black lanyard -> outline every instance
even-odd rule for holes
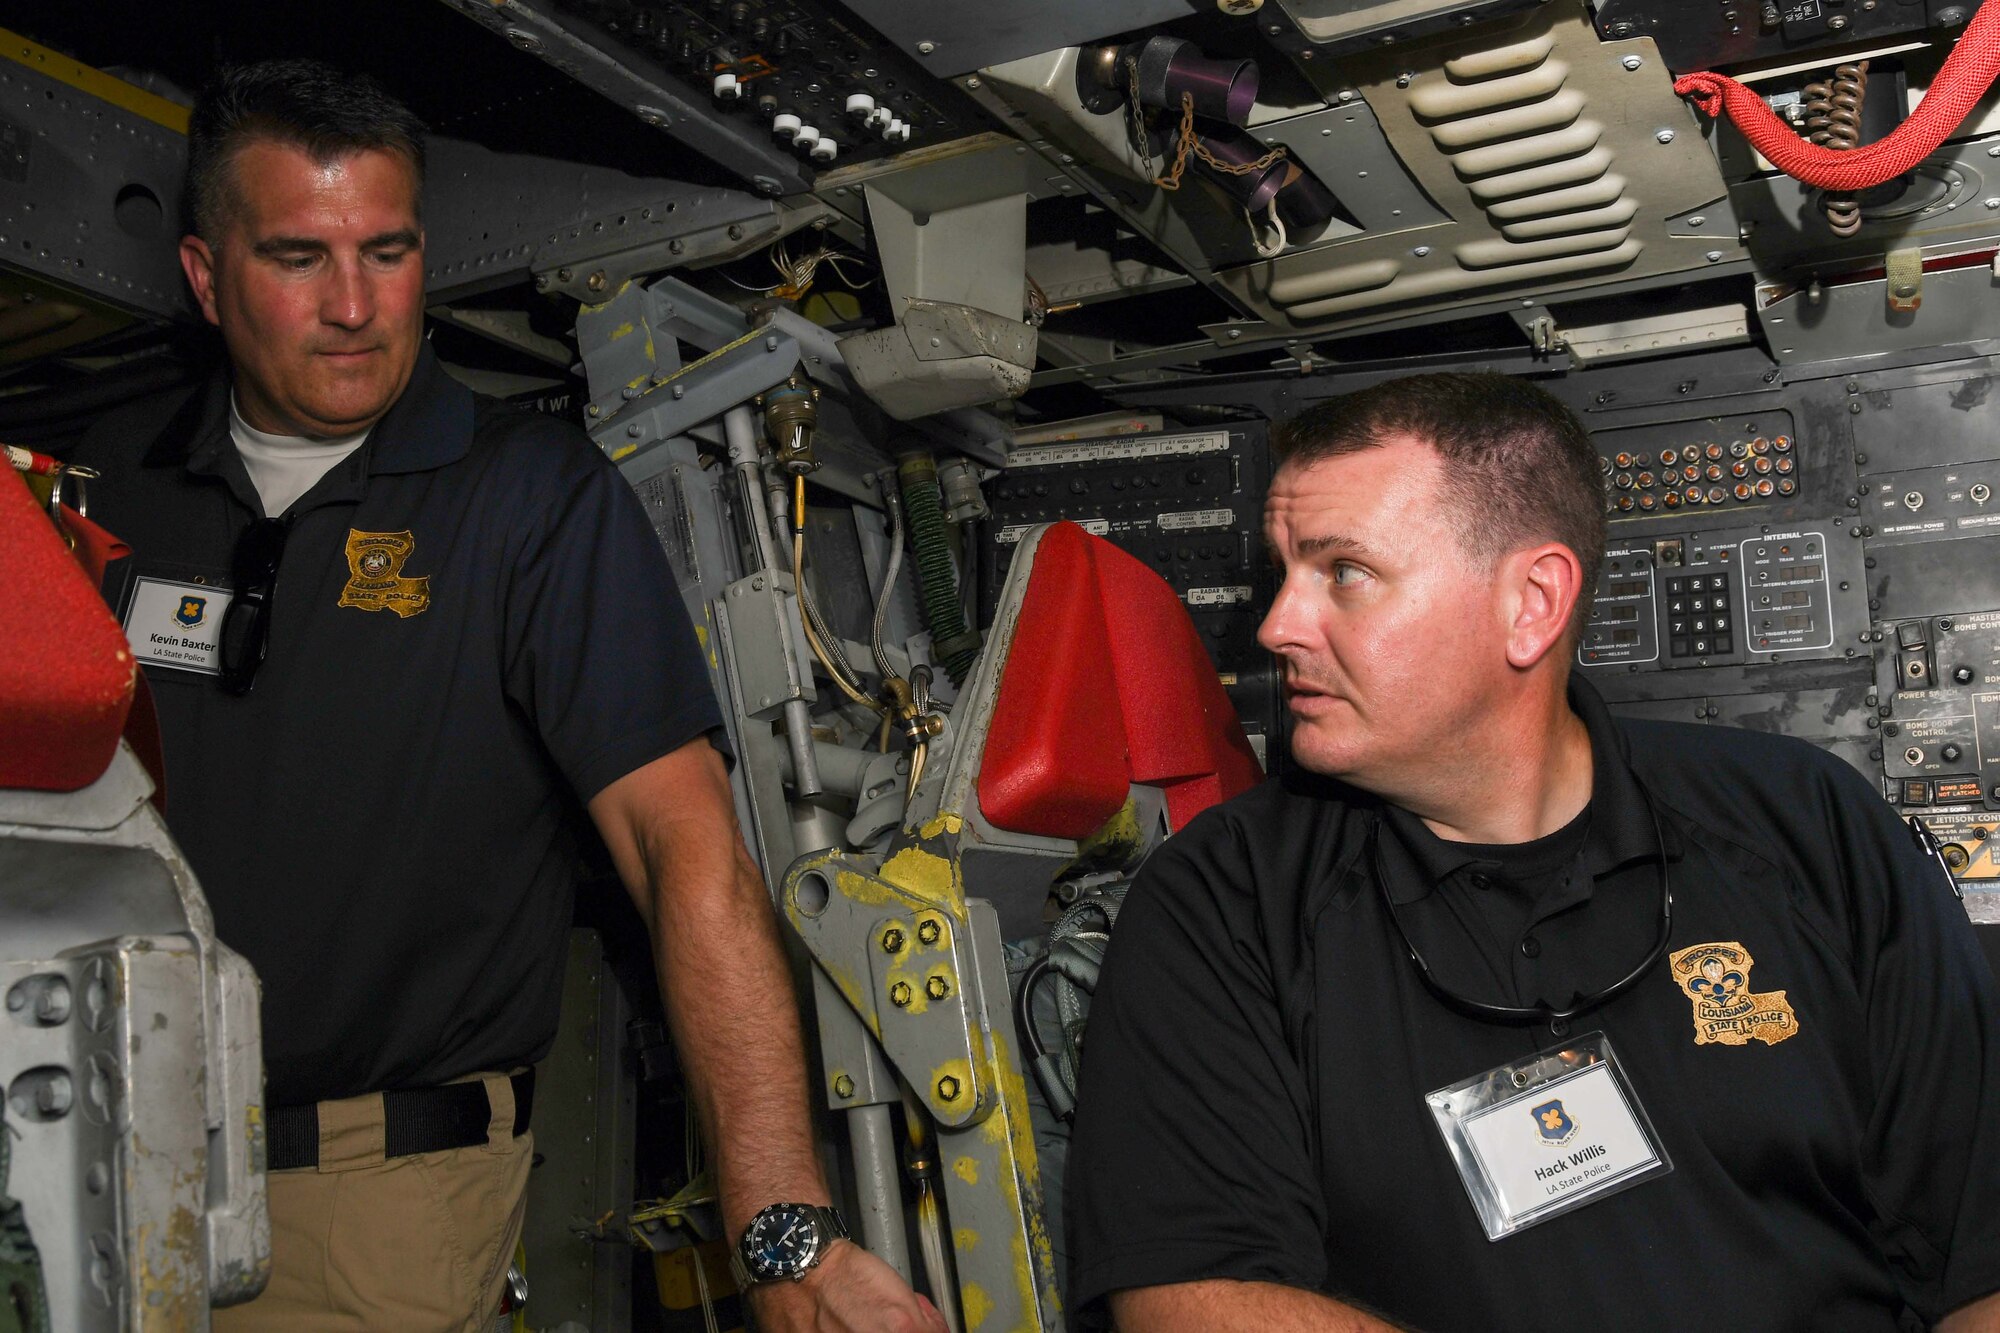
[[[1645,795],[1660,854],[1660,922],[1658,936],[1642,961],[1621,979],[1601,990],[1577,998],[1567,1008],[1557,1009],[1542,1005],[1529,1007],[1487,1004],[1454,991],[1438,979],[1407,933],[1390,893],[1380,859],[1379,836],[1383,821],[1378,816],[1369,834],[1369,857],[1376,884],[1391,922],[1425,986],[1446,1005],[1470,1017],[1495,1023],[1565,1023],[1606,1003],[1635,985],[1666,953],[1672,929],[1672,896],[1663,830],[1649,793]]]

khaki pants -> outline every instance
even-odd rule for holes
[[[522,1228],[533,1135],[513,1136],[514,1098],[506,1076],[485,1076],[492,1116],[485,1145],[385,1159],[381,1097],[373,1095],[319,1104],[320,1152],[318,1167],[270,1173],[269,1184],[273,1261],[270,1283],[255,1301],[213,1311],[216,1333],[489,1333],[497,1317],[507,1273]]]

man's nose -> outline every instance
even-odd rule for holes
[[[1304,613],[1304,606],[1295,580],[1289,576],[1281,581],[1272,604],[1257,631],[1257,641],[1267,652],[1282,653],[1286,648],[1304,646],[1310,635],[1311,627]]]
[[[362,328],[372,320],[375,312],[374,292],[358,260],[336,261],[331,267],[328,285],[323,295],[320,316],[323,323],[351,330]]]

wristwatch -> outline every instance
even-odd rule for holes
[[[755,1284],[783,1280],[798,1281],[820,1263],[834,1242],[849,1238],[848,1227],[835,1209],[812,1204],[778,1203],[765,1207],[754,1216],[731,1256],[731,1269],[740,1290]]]

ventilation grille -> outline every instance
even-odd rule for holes
[[[1580,87],[1572,86],[1572,70],[1553,31],[1511,45],[1467,53],[1418,78],[1407,94],[1407,108],[1491,226],[1467,228],[1475,235],[1436,255],[1424,248],[1399,257],[1284,274],[1271,284],[1270,298],[1300,322],[1365,308],[1624,267],[1636,260],[1645,244],[1632,233],[1640,205],[1617,170],[1612,144],[1631,133],[1628,125],[1609,135]]]

